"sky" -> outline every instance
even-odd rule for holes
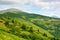
[[[55,16],[60,18],[60,0],[0,0],[0,10],[6,10],[4,9],[14,8],[24,11],[28,12],[33,13],[44,15],[49,16]]]

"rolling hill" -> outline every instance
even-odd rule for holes
[[[60,29],[60,19],[58,18],[54,18],[40,15],[36,14],[32,14],[18,10],[19,9],[10,9],[6,10],[0,11],[0,39],[3,40],[60,40],[60,31],[59,33]],[[7,39],[7,37],[8,37],[8,38]]]

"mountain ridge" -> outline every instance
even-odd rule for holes
[[[18,9],[14,8],[9,8],[11,9],[8,9],[0,11],[1,13],[2,14],[6,12],[14,12],[12,13],[23,12],[27,13],[29,12],[22,11]],[[37,15],[48,17],[52,18],[56,18],[60,19],[60,18],[56,16],[57,17],[53,16],[50,16],[52,17],[43,15],[39,14],[35,14]],[[30,14],[34,14],[35,13],[28,13]]]

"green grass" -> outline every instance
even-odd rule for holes
[[[1,30],[0,31],[0,40],[26,40],[24,39],[14,35]]]
[[[4,23],[1,23],[0,28],[1,29],[5,32],[12,34],[19,37],[23,37],[22,38],[30,40],[30,39],[32,40],[35,39],[33,40],[37,39],[35,40],[39,39],[38,40],[42,39],[46,40],[50,39],[49,40],[52,38],[54,38],[54,36],[52,35],[47,31],[37,26],[32,23],[19,18],[16,19],[17,18],[12,19],[10,20],[9,18],[6,22],[5,20]],[[32,38],[33,35],[34,38]],[[13,20],[14,22],[11,21]],[[18,20],[17,21],[17,19],[18,19]],[[29,24],[28,25],[28,23],[29,23]],[[4,27],[1,27],[2,26]]]
[[[59,24],[60,24],[60,19],[57,18],[51,18],[52,17],[42,16],[42,15],[37,15],[37,14],[29,14],[25,12],[22,12],[22,11],[17,11],[17,12],[11,11],[9,10],[10,12],[6,12],[4,14],[0,14],[0,32],[1,34],[0,35],[2,35],[2,36],[0,36],[0,37],[2,40],[9,40],[7,37],[10,37],[10,40],[57,40],[60,39],[60,32],[59,31],[60,31],[60,25]],[[6,38],[4,38],[4,35],[8,36],[6,37]],[[16,10],[15,11],[16,11]],[[3,36],[3,37],[2,36]],[[2,38],[3,38],[3,39]]]

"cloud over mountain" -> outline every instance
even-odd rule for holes
[[[42,15],[43,13],[46,13],[47,16],[47,12],[49,14],[51,13],[51,14],[57,14],[58,15],[60,14],[60,0],[0,0],[0,7],[1,5],[5,5],[8,6],[8,5],[16,7],[17,5],[19,5],[19,7],[21,7],[23,10],[27,10],[28,12],[29,10],[33,10],[33,12],[37,12],[38,13],[37,10],[36,11],[34,11],[35,9],[32,8],[32,7],[35,7],[39,9],[38,11],[40,11],[41,12],[41,11],[44,11],[42,12]],[[21,7],[22,6],[22,7]]]

